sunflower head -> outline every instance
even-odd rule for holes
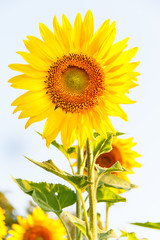
[[[5,212],[0,206],[0,240],[3,240],[4,238],[7,234],[7,228],[5,222]]]
[[[8,238],[11,240],[17,240],[15,239],[24,240],[53,240],[57,239],[61,240],[64,239],[65,235],[66,235],[65,230],[60,220],[55,220],[48,217],[48,214],[46,214],[39,208],[34,209],[34,210],[32,215],[28,215],[27,219],[20,217],[22,216],[17,216],[18,224],[14,224],[13,223],[12,228],[9,232],[12,236]]]
[[[123,178],[124,178],[128,179],[126,175],[134,173],[132,169],[133,168],[137,167],[141,167],[141,164],[135,161],[136,158],[141,156],[141,155],[131,149],[137,144],[134,141],[133,143],[133,138],[121,139],[117,137],[113,137],[112,148],[113,149],[109,152],[103,153],[96,159],[96,164],[97,164],[102,167],[109,168],[114,164],[119,161],[120,163],[127,171],[122,173],[121,172],[117,172],[113,173],[115,174]]]
[[[65,15],[62,16],[62,27],[58,22],[57,18],[54,16],[53,25],[53,32],[47,28],[44,24],[40,23],[40,31],[43,41],[30,35],[24,42],[28,52],[18,52],[28,64],[11,64],[9,67],[14,70],[21,72],[22,74],[14,77],[9,80],[14,88],[26,89],[28,91],[15,100],[11,105],[16,106],[14,112],[21,111],[19,118],[29,118],[26,124],[26,128],[33,123],[46,119],[43,136],[46,140],[47,147],[55,139],[60,132],[63,145],[66,148],[72,145],[77,138],[80,146],[84,146],[87,138],[93,140],[93,131],[99,132],[102,136],[107,137],[107,132],[111,131],[115,132],[108,116],[118,116],[127,121],[127,116],[120,106],[120,104],[125,104],[134,103],[126,96],[130,89],[136,86],[137,76],[140,74],[133,70],[138,66],[139,62],[130,62],[136,53],[138,48],[134,48],[126,50],[128,38],[114,44],[116,34],[115,21],[111,25],[109,20],[106,20],[94,34],[94,24],[92,12],[89,9],[83,21],[79,13],[77,14],[73,27]]]

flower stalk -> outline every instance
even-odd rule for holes
[[[94,173],[94,167],[92,166],[93,162],[93,156],[90,144],[89,139],[87,139],[86,147],[87,153],[87,160],[88,176],[88,180],[93,183],[89,186],[89,207],[90,205],[89,211],[90,219],[90,223],[91,239],[93,240],[97,240],[97,219],[96,206],[97,202],[96,195],[96,191],[95,186],[96,188]]]
[[[109,221],[108,223],[109,211],[110,206],[106,201],[106,226],[105,230],[108,231]]]
[[[77,195],[76,211],[76,217],[80,219],[82,219],[82,210],[81,203],[81,199],[80,195],[78,191],[76,191]],[[78,145],[77,163],[77,174],[81,174],[81,170],[82,158],[81,150]],[[82,238],[82,233],[77,227],[76,229],[76,240],[81,240]]]
[[[58,215],[57,215],[61,221],[66,231],[68,238],[68,240],[72,240],[70,233],[67,227],[65,222],[60,214]]]

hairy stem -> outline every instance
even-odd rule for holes
[[[72,174],[75,175],[74,170],[72,164],[70,160],[70,158],[68,158],[69,163],[72,171]]]
[[[109,208],[110,206],[107,202],[106,205],[106,231],[108,231],[108,224],[109,224],[108,220]]]
[[[92,166],[93,162],[93,156],[90,144],[89,139],[87,139],[86,147],[87,153],[87,160],[88,176],[88,180],[93,183],[89,186],[89,203],[90,221],[90,228],[92,240],[97,240],[97,220],[96,203],[97,205],[96,194],[95,184],[94,173],[94,167]]]
[[[77,196],[76,211],[76,217],[80,219],[82,219],[82,213],[81,202],[81,198],[80,196],[81,192],[75,191],[77,192]],[[77,174],[81,174],[81,170],[82,158],[81,150],[78,145],[77,163]],[[81,240],[82,238],[82,233],[77,227],[76,229],[76,240]]]
[[[83,200],[82,192],[79,193],[81,199],[84,212],[84,216],[86,224],[86,232],[88,236],[89,239],[91,240],[91,235],[89,225],[87,212],[84,199]]]

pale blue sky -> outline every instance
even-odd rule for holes
[[[17,209],[20,214],[24,213],[23,209],[26,205],[29,197],[22,193],[11,179],[10,175],[35,181],[39,181],[60,182],[61,180],[31,164],[24,159],[23,154],[39,161],[51,159],[52,158],[59,167],[68,168],[67,163],[63,156],[52,148],[47,149],[44,142],[34,131],[34,129],[42,132],[44,122],[35,124],[25,131],[24,127],[26,120],[18,120],[18,114],[12,115],[13,109],[10,105],[13,100],[21,93],[21,91],[10,88],[6,80],[17,74],[8,68],[8,64],[13,63],[23,63],[23,61],[16,51],[25,50],[23,42],[27,35],[32,35],[40,37],[39,30],[39,22],[42,22],[52,29],[52,21],[55,14],[60,22],[63,12],[69,19],[72,24],[78,11],[84,16],[88,9],[91,9],[94,15],[96,30],[107,18],[117,22],[117,33],[116,42],[126,37],[130,37],[129,44],[129,48],[135,46],[139,46],[139,50],[135,60],[140,60],[141,63],[138,69],[141,74],[139,81],[140,86],[131,91],[130,97],[138,102],[133,105],[123,107],[128,114],[129,122],[127,123],[117,118],[113,120],[115,128],[120,131],[128,133],[127,137],[134,136],[137,143],[135,149],[144,156],[138,160],[143,164],[142,168],[135,171],[136,174],[130,177],[133,183],[139,185],[139,188],[127,193],[127,203],[120,203],[111,209],[110,223],[110,227],[118,229],[125,227],[129,231],[136,231],[139,237],[147,237],[151,240],[155,240],[160,239],[160,231],[132,226],[127,223],[131,222],[140,221],[151,221],[160,222],[160,208],[159,204],[160,194],[160,176],[159,172],[160,166],[160,155],[159,157],[160,142],[159,138],[160,134],[160,108],[159,110],[160,98],[159,92],[160,86],[160,61],[159,57],[160,53],[160,2],[157,0],[102,0],[95,1],[87,0],[76,1],[68,0],[62,0],[56,1],[52,0],[0,0],[0,16],[1,32],[0,45],[1,49],[0,58],[1,85],[0,90],[1,113],[0,124],[1,128],[0,147],[0,159],[1,163],[0,174],[0,190],[7,191],[7,196],[11,202]]]

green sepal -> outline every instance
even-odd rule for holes
[[[108,173],[115,172],[124,172],[128,170],[124,168],[123,168],[120,163],[120,162],[117,161],[116,163],[109,168],[100,167],[98,164],[95,164],[96,169],[97,167],[98,172],[98,176],[101,177],[106,174]]]
[[[40,163],[40,162],[35,161],[26,157],[28,160],[40,167],[60,177],[68,182],[78,190],[80,189],[84,189],[90,185],[91,183],[88,181],[86,176],[82,175],[72,175],[59,169],[52,161],[52,160],[45,161]]]
[[[119,177],[114,174],[108,174],[104,175],[100,180],[100,184],[101,183],[108,187],[111,187],[119,189],[130,190],[134,188],[137,188],[137,186],[133,184],[132,184],[128,181]]]
[[[64,148],[62,144],[57,143],[57,142],[55,139],[51,144],[63,153],[68,160],[70,158],[70,154],[71,154],[77,151],[76,147],[71,147],[66,150]],[[41,136],[43,135],[37,131],[36,132]]]
[[[75,216],[72,215],[68,212],[64,212],[64,213],[68,218],[71,223],[75,226],[84,234],[87,239],[88,239],[87,233],[86,230],[86,225],[85,221],[84,221],[80,219]]]
[[[114,136],[118,136],[126,134],[127,133],[118,132],[118,131],[114,134],[112,135]],[[93,134],[94,138],[96,138],[101,135],[97,132],[94,132]],[[108,131],[108,133],[109,133],[109,132]]]
[[[14,179],[13,177],[13,179],[21,189],[22,191],[31,196],[38,206],[40,206],[44,211],[49,212],[56,212],[54,213],[59,214],[61,213],[63,208],[73,205],[76,202],[77,198],[75,192],[69,188],[64,185],[58,184],[50,184],[45,182],[35,183],[30,181],[19,179]]]
[[[113,230],[112,229],[108,231],[107,232],[102,230],[99,230],[98,235],[97,233],[98,240],[102,240],[112,238],[117,238],[117,236]]]
[[[133,223],[131,224],[143,227],[156,229],[160,230],[160,222],[155,223],[151,222],[147,222],[143,223]]]
[[[93,156],[94,158],[98,158],[99,155],[103,153],[109,152],[112,148],[111,142],[112,144],[113,133],[107,133],[107,136],[109,137],[105,138],[101,137],[100,135],[96,137],[96,141],[94,142],[92,142]]]
[[[107,189],[109,188],[103,185],[102,185],[98,187],[97,190],[97,201],[100,202],[116,203],[119,202],[126,202],[126,198],[122,197],[119,195],[115,193],[109,189]]]
[[[119,136],[127,134],[125,133],[119,132],[115,132],[117,133],[113,135],[115,136]]]

